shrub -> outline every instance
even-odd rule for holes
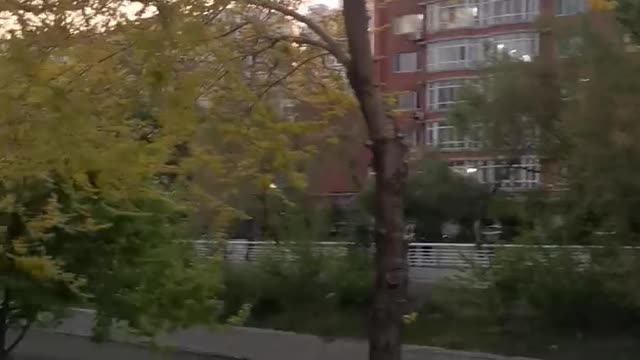
[[[349,249],[346,254],[322,254],[312,250],[312,243],[287,243],[279,246],[277,250],[261,258],[257,264],[229,265],[225,268],[223,299],[225,304],[225,316],[229,316],[237,312],[243,304],[252,304],[251,321],[262,322],[273,316],[306,312],[309,319],[316,315],[321,317],[327,313],[348,310],[364,310],[368,302],[372,281],[370,257],[363,249]]]
[[[584,334],[614,334],[637,329],[640,318],[640,298],[637,286],[640,280],[640,254],[608,249],[593,249],[589,254],[590,261],[578,258],[569,251],[554,250],[550,251],[541,248],[523,247],[504,250],[497,254],[488,269],[475,269],[468,281],[477,286],[473,287],[469,283],[453,285],[449,284],[440,286],[436,289],[430,302],[423,311],[427,313],[422,317],[438,317],[498,337],[505,339],[523,337],[533,344],[536,338],[561,334],[569,335]]]

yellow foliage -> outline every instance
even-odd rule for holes
[[[416,312],[411,312],[411,313],[403,315],[403,321],[405,325],[409,325],[415,323],[417,319],[418,315],[418,313]]]
[[[12,249],[15,254],[19,256],[23,256],[27,254],[29,250],[29,246],[27,242],[22,238],[19,238],[12,241]]]
[[[615,9],[617,4],[615,0],[589,0],[589,6],[590,10],[598,12],[602,12],[614,10]]]
[[[92,291],[92,286],[82,287],[80,278],[97,285],[106,299],[111,285],[119,303],[124,299],[121,292],[136,294],[123,302],[141,302],[137,311],[127,311],[139,320],[150,314],[162,318],[191,300],[196,293],[212,303],[209,287],[219,288],[208,270],[201,283],[193,282],[192,268],[174,249],[174,232],[183,217],[172,210],[201,206],[211,214],[214,231],[220,231],[235,217],[239,217],[236,197],[250,197],[260,192],[275,196],[285,192],[271,188],[275,181],[280,188],[305,187],[304,166],[312,149],[304,140],[312,132],[322,132],[333,117],[344,113],[343,108],[356,104],[341,76],[326,72],[319,49],[273,42],[270,31],[290,25],[288,20],[271,12],[255,16],[256,7],[247,7],[241,2],[192,1],[148,2],[149,8],[160,5],[157,16],[137,18],[120,14],[125,0],[49,1],[44,8],[41,0],[18,0],[20,8],[0,5],[1,16],[15,17],[17,32],[5,35],[0,52],[0,216],[0,272],[18,282],[31,310],[34,300],[61,304],[37,304],[45,309],[69,302],[66,292]],[[288,119],[278,100],[290,99],[311,109],[300,116],[305,122]],[[146,261],[147,257],[166,257],[183,271],[165,268],[165,276],[154,276],[162,262]],[[139,281],[135,289],[122,289],[115,285],[120,277],[127,288]],[[168,238],[170,255],[162,254]],[[157,295],[166,291],[176,297]],[[154,221],[136,221],[146,217]]]
[[[30,276],[39,281],[55,280],[59,278],[60,273],[60,269],[57,263],[48,257],[24,256],[11,256],[12,259],[17,270],[22,272]]]
[[[26,225],[32,237],[37,238],[45,238],[50,231],[57,225],[63,224],[67,221],[67,216],[61,213],[59,204],[56,196],[52,195],[48,200],[40,215],[34,217],[28,221]]]

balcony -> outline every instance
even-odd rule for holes
[[[481,149],[482,143],[476,140],[478,134],[469,134],[465,136],[460,135],[454,126],[439,122],[426,122],[423,127],[419,128],[416,134],[416,146],[427,146],[435,150],[446,152],[473,151],[477,151]]]
[[[499,56],[505,56],[524,61],[530,61],[539,54],[539,41],[537,33],[528,32],[524,33],[505,34],[486,37],[450,40],[431,42],[427,44],[426,51],[427,64],[426,68],[428,72],[475,69],[484,65]]]
[[[474,179],[481,183],[488,184],[499,189],[506,191],[519,191],[535,189],[542,187],[541,166],[538,158],[534,156],[524,156],[518,159],[513,159],[509,161],[502,159],[481,159],[451,160],[449,163],[450,169],[460,174]]]
[[[481,143],[477,141],[474,141],[470,139],[465,139],[463,140],[446,140],[438,141],[440,142],[434,146],[439,150],[444,152],[453,151],[478,151],[481,147]]]
[[[539,14],[539,0],[449,0],[427,5],[426,12],[427,16],[426,29],[428,33],[433,33],[455,29],[474,28],[479,28],[510,24],[533,22]]]

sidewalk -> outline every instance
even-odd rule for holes
[[[317,336],[262,329],[224,327],[215,332],[205,328],[194,328],[159,337],[157,341],[160,346],[166,346],[204,355],[213,355],[252,360],[367,360],[367,344],[363,341],[347,339],[326,340]],[[456,351],[430,347],[406,345],[404,349],[403,360],[526,360],[523,358],[512,358],[488,354]],[[86,337],[90,336],[93,315],[91,311],[77,309],[72,317],[62,323],[57,329],[49,330],[56,333]],[[140,340],[128,335],[122,330],[115,330],[114,341],[129,342],[139,342]]]
[[[161,359],[182,360],[240,360],[232,358],[208,355],[172,349],[152,349],[147,346],[123,343],[109,342],[98,344],[92,342],[86,337],[50,332],[37,329],[30,332],[21,344],[16,350],[14,360],[157,360]]]

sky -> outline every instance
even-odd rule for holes
[[[340,0],[307,0],[308,5],[315,4],[323,4],[327,5],[331,7],[338,7],[340,3]],[[0,12],[0,15],[0,38],[3,32],[2,29],[5,26],[1,26],[2,25],[6,25],[6,23],[7,19],[3,19]],[[303,7],[302,11],[306,11]]]
[[[339,0],[310,0],[309,3],[312,4],[325,4],[329,6],[336,7],[339,5]]]

